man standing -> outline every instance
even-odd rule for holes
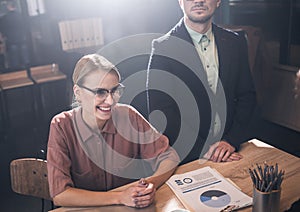
[[[148,113],[158,110],[162,111],[166,117],[167,123],[164,133],[168,136],[172,145],[177,150],[184,164],[203,156],[212,161],[221,162],[239,160],[242,156],[237,151],[241,143],[249,139],[247,135],[247,127],[256,103],[256,95],[249,66],[246,40],[243,36],[215,25],[212,21],[216,9],[220,6],[221,0],[179,0],[179,4],[183,12],[184,16],[173,29],[163,36],[153,41],[152,51],[147,72],[148,106]],[[180,100],[190,93],[193,99],[187,100]],[[197,106],[197,113],[193,113],[193,101]],[[181,81],[188,88],[188,92],[184,91],[184,86],[179,86]],[[164,91],[156,88],[163,84]],[[180,135],[182,128],[186,130],[185,134]],[[197,133],[195,140],[190,134]],[[173,91],[166,96],[166,91]]]

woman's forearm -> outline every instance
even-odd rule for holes
[[[151,176],[147,178],[147,181],[152,183],[154,184],[156,188],[158,188],[167,181],[174,172],[177,166],[177,162],[175,162],[171,160],[165,160],[161,162],[158,168],[155,173]]]
[[[137,185],[137,181],[133,183],[129,184],[110,191],[105,192],[91,191],[75,188],[69,188],[61,193],[55,196],[53,199],[54,204],[58,206],[82,206],[80,207],[89,206],[96,206],[115,205],[119,204],[131,206],[134,189]],[[159,188],[163,183],[165,183],[174,172],[177,164],[173,161],[169,160],[163,160],[160,164],[156,172],[151,176],[147,178],[147,182],[154,184],[155,188]]]
[[[122,204],[121,201],[121,192],[107,191],[109,192],[101,192],[91,191],[75,188],[68,188],[68,189],[57,195],[53,198],[53,201],[55,205],[60,206],[100,206],[109,205]]]

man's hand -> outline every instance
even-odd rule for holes
[[[219,141],[210,146],[209,150],[208,151],[204,156],[204,158],[208,159],[215,162],[228,162],[240,160],[242,157],[243,156],[236,152],[234,152],[235,148],[225,141]]]

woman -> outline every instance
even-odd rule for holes
[[[179,161],[178,155],[169,145],[167,137],[158,133],[135,109],[128,105],[117,103],[125,87],[120,82],[120,75],[116,67],[103,57],[96,54],[90,54],[82,57],[77,63],[73,73],[74,93],[76,107],[69,111],[62,112],[54,117],[51,123],[48,143],[47,160],[50,193],[55,205],[66,206],[95,206],[119,204],[140,208],[148,206],[153,202],[156,189],[160,186],[171,176]],[[110,190],[120,186],[124,186],[116,190]]]

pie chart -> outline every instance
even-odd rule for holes
[[[226,193],[222,191],[218,190],[208,190],[210,191],[206,191],[200,195],[200,201],[206,205],[210,207],[218,208],[219,207],[223,207],[229,204],[231,200],[230,196]]]

